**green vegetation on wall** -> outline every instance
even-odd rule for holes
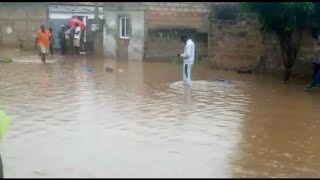
[[[257,14],[259,18],[260,26],[262,32],[274,32],[279,39],[283,62],[286,70],[284,79],[287,83],[290,78],[292,66],[293,66],[300,48],[301,44],[302,37],[302,33],[304,29],[310,27],[313,16],[315,12],[315,4],[312,2],[244,2],[239,4],[243,12],[252,12]]]

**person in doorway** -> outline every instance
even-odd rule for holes
[[[66,51],[66,38],[65,34],[66,28],[65,30],[65,25],[63,25],[62,24],[61,29],[59,32],[59,36],[58,34],[59,42],[62,56],[63,55],[64,55]]]
[[[313,68],[313,73],[312,80],[308,86],[309,87],[305,88],[305,91],[309,91],[312,87],[316,86],[320,81],[320,34],[317,34],[317,35],[314,42],[314,51]]]
[[[180,37],[181,43],[182,41],[185,45],[183,54],[177,54],[178,57],[182,57],[183,59],[183,84],[186,85],[190,85],[192,84],[191,79],[191,75],[192,67],[194,62],[195,52],[195,45],[194,43],[189,36],[185,35],[183,35]]]
[[[77,55],[80,54],[80,43],[81,33],[81,29],[78,23],[75,24],[74,41],[73,39],[75,50]]]
[[[49,27],[49,32],[51,33],[51,37],[49,50],[51,54],[52,57],[53,55],[53,48],[54,42],[53,31],[51,27]]]
[[[66,25],[66,29],[65,27],[66,31],[65,32],[66,46],[66,54],[68,52],[68,48],[69,50],[72,46],[71,37],[71,29],[70,25]]]
[[[47,30],[46,30],[44,25],[41,25],[41,30],[37,32],[37,34],[35,43],[35,47],[36,49],[38,44],[40,49],[41,54],[41,58],[42,62],[44,62],[46,61],[46,57],[48,53],[48,50],[50,46],[51,37],[51,33]]]

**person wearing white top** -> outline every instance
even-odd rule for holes
[[[79,52],[80,42],[81,33],[81,29],[79,25],[79,24],[76,23],[75,26],[74,41],[74,46],[76,49],[76,54],[77,54],[81,53]]]
[[[182,35],[181,38],[181,43],[182,41],[185,45],[183,54],[177,54],[178,57],[182,57],[183,59],[183,84],[186,85],[192,85],[191,79],[191,75],[192,67],[194,62],[195,52],[195,45],[191,38],[185,35]]]

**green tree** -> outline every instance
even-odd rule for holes
[[[284,79],[286,83],[290,80],[291,70],[293,66],[300,48],[303,30],[310,25],[311,17],[314,13],[315,5],[313,2],[242,2],[241,5],[242,10],[246,12],[252,12],[257,14],[259,18],[260,23],[262,32],[274,32],[277,36],[279,40],[283,62],[285,67],[285,75]]]

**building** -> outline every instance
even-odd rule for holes
[[[104,51],[104,55],[109,58],[125,59],[142,61],[155,60],[168,60],[173,57],[178,53],[182,52],[183,46],[180,42],[180,36],[185,33],[192,34],[196,45],[196,57],[206,57],[208,53],[209,11],[209,3],[205,2],[193,3],[195,2],[136,2],[134,3],[105,3],[104,8],[104,15],[105,21],[103,43]]]
[[[86,43],[87,49],[92,50],[95,39],[96,32],[92,31],[91,24],[93,24],[95,3],[89,2],[77,2],[79,3],[69,2],[64,3],[62,2],[6,2],[4,3],[0,3],[0,46],[28,49],[33,49],[36,35],[36,33],[39,29],[41,24],[43,24],[47,27],[53,27],[55,42],[55,48],[59,48],[58,38],[58,33],[62,24],[68,24],[68,19],[75,16],[84,21],[88,26],[83,38]],[[99,16],[102,22],[103,17],[103,8],[99,3]],[[99,30],[97,34],[101,33]]]
[[[40,27],[41,24],[47,24],[48,18],[47,11],[48,3],[31,3],[23,2],[19,3],[13,2],[9,3],[0,3],[0,46],[3,46],[17,48],[21,47],[25,48],[30,49],[34,47],[35,37],[36,32]]]
[[[85,19],[88,28],[85,38],[87,50],[93,50],[95,54],[103,54],[108,58],[123,60],[151,61],[156,60],[166,61],[170,60],[183,50],[183,46],[180,42],[179,36],[186,33],[193,35],[193,39],[196,45],[196,60],[206,56],[213,68],[234,70],[243,69],[253,70],[262,67],[262,69],[282,69],[282,56],[278,39],[273,33],[262,34],[259,29],[259,23],[255,14],[241,14],[238,3],[218,2],[125,2],[103,2],[97,3],[87,2],[0,2],[0,46],[28,49],[34,49],[35,35],[41,24],[54,27],[54,37],[56,38],[61,24],[66,23],[67,19],[74,16]],[[303,35],[297,62],[293,68],[303,72],[309,71],[310,59],[312,58],[313,40],[307,29]],[[94,8],[100,6],[98,14],[101,20],[98,31],[92,31],[91,26],[95,12]]]
[[[53,37],[55,38],[55,42],[58,42],[58,35],[60,28],[61,30],[61,25],[66,24],[68,24],[68,20],[72,18],[73,17],[75,17],[83,21],[87,28],[82,34],[83,43],[87,44],[86,45],[87,50],[93,50],[94,42],[94,32],[91,27],[94,22],[94,6],[89,4],[81,5],[82,4],[78,5],[70,4],[72,5],[64,4],[50,4],[48,7],[48,25],[53,28]],[[99,6],[99,19],[103,20],[103,8]],[[54,48],[58,48],[60,47],[59,43],[55,43]]]

